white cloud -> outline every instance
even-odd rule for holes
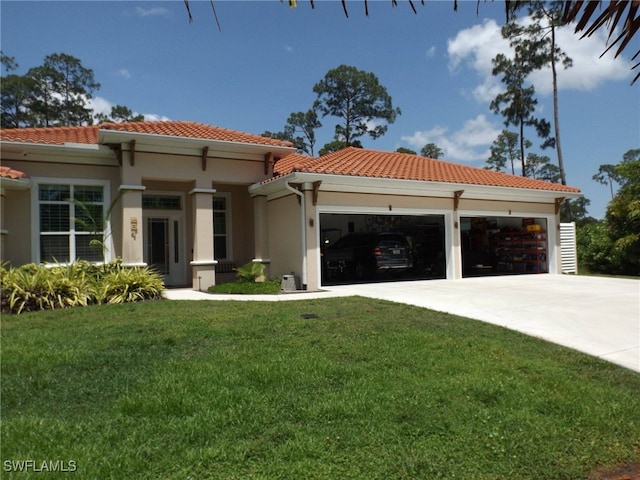
[[[101,97],[94,97],[87,101],[88,105],[94,112],[94,114],[100,114],[109,115],[114,104],[105,99]]]
[[[502,130],[488,121],[485,115],[480,114],[476,117],[466,121],[460,130],[450,133],[447,128],[439,125],[427,130],[415,132],[411,135],[401,137],[402,140],[418,151],[428,143],[434,143],[444,151],[443,158],[447,160],[473,162],[487,159],[489,155],[489,147]]]
[[[432,58],[434,57],[436,52],[436,48],[435,46],[431,46],[431,47],[427,49],[426,54],[425,53],[426,58]]]
[[[290,53],[294,51],[294,47],[290,45],[284,45],[284,50],[289,53]]]
[[[136,7],[136,11],[137,15],[141,17],[156,16],[169,16],[170,13],[169,10],[163,7],[154,7],[148,8],[140,7]]]
[[[116,105],[104,98],[100,97],[94,97],[86,101],[88,105],[94,112],[94,114],[103,114],[109,116],[111,112],[112,107]],[[166,121],[171,119],[167,117],[162,115],[152,113],[144,113],[143,116],[146,121]],[[138,115],[138,112],[133,111],[133,116]]]
[[[599,59],[606,48],[606,35],[601,31],[588,38],[581,39],[573,31],[573,24],[557,30],[557,43],[573,61],[573,67],[565,70],[558,68],[558,81],[559,89],[591,90],[610,80],[620,80],[630,75],[630,62],[621,57],[615,59],[609,54]],[[486,20],[481,24],[459,31],[455,38],[448,40],[449,70],[454,75],[459,73],[462,68],[468,68],[476,72],[481,82],[473,89],[473,97],[480,102],[490,102],[501,90],[502,86],[498,78],[492,75],[492,59],[499,53],[510,55],[512,51],[507,41],[502,38],[500,27],[494,20]],[[543,95],[550,94],[552,90],[550,68],[545,68],[531,75],[530,79],[536,88],[536,92]]]
[[[131,77],[131,75],[128,69],[124,68],[117,70],[117,75],[125,79],[130,79]]]

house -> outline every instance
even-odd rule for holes
[[[3,129],[0,136],[2,163],[0,171],[2,260],[15,264],[121,258],[125,265],[151,265],[162,273],[168,286],[187,286],[203,290],[216,283],[234,279],[233,268],[251,261],[265,263],[269,277],[292,274],[304,289],[314,290],[334,281],[349,281],[349,277],[333,278],[323,266],[323,252],[348,233],[395,231],[405,235],[412,249],[413,268],[401,278],[461,278],[465,276],[510,273],[560,273],[559,208],[564,200],[582,195],[575,188],[402,153],[377,151],[350,147],[315,159],[298,154],[289,142],[191,122],[157,122],[107,123],[95,126],[15,129]],[[96,237],[106,239],[104,251],[89,244]]]

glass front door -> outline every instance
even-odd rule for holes
[[[176,286],[184,284],[186,275],[185,270],[181,222],[180,216],[162,216],[146,217],[145,222],[145,262],[162,275],[167,286]]]

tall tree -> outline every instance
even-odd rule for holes
[[[515,163],[519,158],[518,154],[519,136],[517,133],[506,130],[502,130],[490,148],[490,156],[486,162],[485,168],[489,170],[501,171],[506,168],[507,162],[509,163],[512,175],[515,175]],[[531,147],[531,141],[525,140],[525,148]]]
[[[352,66],[342,65],[329,71],[322,80],[313,87],[313,91],[318,95],[313,107],[324,116],[330,115],[339,118],[342,122],[335,126],[335,140],[344,142],[345,146],[354,145],[357,139],[365,135],[375,139],[383,135],[387,130],[389,124],[394,122],[396,118],[401,112],[399,108],[393,108],[392,99],[385,87],[380,84],[378,78],[372,73],[359,70]]]
[[[27,113],[29,96],[29,91],[25,77],[10,73],[16,70],[19,66],[14,57],[7,56],[0,50],[0,61],[2,65],[9,74],[5,77],[2,77],[2,89],[0,90],[1,98],[0,102],[1,104],[0,127],[5,128],[18,128],[28,125]]]
[[[443,153],[442,149],[434,143],[427,143],[421,150],[421,156],[429,158],[438,159],[442,157]]]
[[[291,132],[292,137],[296,138],[295,142],[299,150],[312,156],[314,156],[314,148],[316,141],[315,134],[315,130],[322,126],[314,109],[310,109],[306,112],[294,112],[289,116],[285,130],[288,128]],[[301,137],[294,137],[298,133],[302,135]]]
[[[532,66],[527,56],[526,48],[516,46],[514,58],[510,58],[503,54],[498,54],[492,61],[494,66],[493,75],[501,75],[501,81],[505,84],[506,90],[498,94],[490,105],[492,112],[503,115],[505,126],[513,125],[519,129],[520,151],[520,160],[522,164],[522,173],[525,177],[527,173],[525,151],[525,127],[533,127],[538,135],[543,141],[541,148],[546,148],[554,145],[554,139],[550,135],[550,123],[543,119],[539,119],[534,116],[537,100],[535,96],[535,89],[533,85],[525,86],[526,77],[532,70]]]
[[[592,179],[604,185],[608,185],[610,189],[611,199],[614,199],[613,183],[620,183],[621,180],[619,176],[616,172],[615,166],[610,164],[604,164],[599,166],[598,173],[593,175]]]
[[[86,102],[92,98],[92,93],[100,88],[100,84],[95,81],[93,70],[83,66],[80,60],[70,55],[62,53],[46,56],[44,62],[44,66],[52,75],[54,92],[60,97],[60,109],[58,121],[63,125],[70,126],[92,123],[92,112]]]
[[[535,179],[542,180],[554,183],[557,183],[560,178],[559,168],[553,164],[548,156],[543,156],[533,153],[529,153],[527,156],[527,176]]]
[[[525,25],[513,22],[501,30],[503,35],[509,40],[512,47],[522,50],[522,55],[526,56],[529,65],[532,70],[538,70],[550,65],[553,94],[555,145],[559,167],[561,183],[566,186],[566,177],[560,138],[559,108],[558,93],[558,80],[557,66],[562,65],[565,69],[572,66],[572,60],[558,47],[556,39],[556,31],[562,24],[561,19],[563,6],[563,2],[552,2],[548,5],[541,1],[537,0],[528,2],[530,16],[533,22]]]

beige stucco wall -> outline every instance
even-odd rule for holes
[[[269,277],[274,278],[293,273],[301,279],[302,275],[301,233],[300,222],[300,208],[296,196],[292,194],[285,197],[269,201],[267,205],[270,257],[271,263],[269,269]]]
[[[1,262],[7,261],[14,265],[19,265],[29,263],[33,261],[31,250],[31,227],[30,190],[13,190],[7,189],[4,193],[3,204],[3,215],[2,226],[8,232],[3,237],[4,257]]]
[[[4,247],[6,260],[15,265],[33,262],[37,260],[31,246],[31,229],[32,221],[31,190],[6,190],[3,226],[9,232],[5,237]],[[105,165],[88,165],[84,163],[65,164],[60,162],[54,164],[38,161],[3,158],[2,164],[25,173],[32,179],[67,179],[71,181],[84,180],[99,180],[108,181],[110,186],[110,197],[109,202],[118,196],[119,175],[117,167]],[[110,219],[112,234],[107,240],[110,245],[113,259],[121,254],[121,226],[122,222],[119,208],[114,208]]]

